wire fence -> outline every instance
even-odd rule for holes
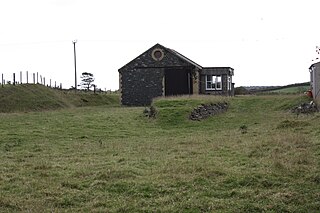
[[[21,70],[19,74],[18,72],[18,76],[16,73],[12,73],[12,74],[10,77],[6,76],[4,76],[3,72],[1,75],[1,87],[5,87],[3,86],[7,84],[9,85],[28,84],[40,84],[51,88],[62,89],[62,83],[57,83],[57,81],[53,81],[52,79],[47,79],[43,76],[37,72],[38,73],[29,73],[27,70],[24,76],[22,71]]]
[[[38,84],[43,85],[50,88],[63,90],[66,91],[75,91],[75,90],[74,86],[68,89],[63,89],[62,87],[62,83],[60,83],[51,79],[48,79],[44,76],[38,73],[30,73],[29,71],[25,71],[25,73],[21,71],[18,74],[14,73],[10,74],[12,75],[7,75],[5,76],[2,72],[1,76],[0,89],[2,86],[2,88],[6,85],[10,85],[31,84]],[[107,90],[105,87],[103,91],[102,89],[98,88],[94,84],[93,89],[94,90],[89,90],[82,88],[76,90],[77,92],[88,93],[99,93],[112,94],[116,94],[120,91],[112,91],[111,89]]]

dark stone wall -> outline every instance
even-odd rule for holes
[[[225,103],[219,103],[203,104],[193,109],[194,110],[190,113],[189,118],[191,120],[195,120],[199,121],[203,119],[205,119],[211,116],[219,114],[225,112],[228,108],[228,103],[224,102]]]
[[[162,80],[164,76],[164,72],[163,69],[157,68],[138,68],[136,69],[128,70],[122,73],[121,82],[122,80],[122,104],[130,106],[145,106],[150,105],[154,97],[162,96],[163,92]]]

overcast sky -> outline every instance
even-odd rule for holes
[[[281,0],[193,0],[157,0],[33,0],[0,0],[0,73],[4,73],[5,79],[12,81],[12,73],[24,72],[23,81],[25,81],[25,71],[29,71],[29,82],[32,74],[37,72],[48,79],[62,83],[64,88],[69,88],[74,85],[74,68],[72,40],[76,39],[78,83],[82,72],[90,72],[94,74],[98,87],[104,89],[118,89],[118,69],[158,42],[167,47],[174,49],[202,66],[229,66],[235,68],[235,75],[233,80],[237,86],[268,85],[283,85],[309,81],[309,75],[308,68],[316,57],[316,46],[320,46],[320,0]]]

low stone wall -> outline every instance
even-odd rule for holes
[[[318,112],[319,110],[316,103],[313,101],[309,102],[311,103],[304,103],[291,109],[292,114],[293,113],[296,113],[297,115],[300,114],[306,114]]]
[[[190,114],[189,119],[192,120],[200,120],[208,118],[210,116],[216,115],[224,112],[227,111],[228,107],[228,103],[224,102],[222,103],[201,104],[200,106],[199,106],[193,109],[193,110]]]

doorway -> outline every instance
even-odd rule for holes
[[[169,68],[165,70],[165,96],[182,95],[188,94],[192,94],[193,89],[192,88],[192,78],[190,74],[190,70],[186,69],[173,68]]]

